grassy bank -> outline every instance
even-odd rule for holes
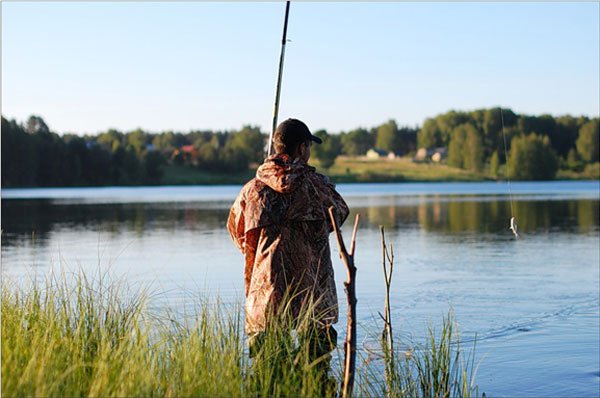
[[[590,164],[586,165],[584,169],[580,172],[569,170],[559,170],[556,178],[560,180],[600,180],[600,162]]]
[[[430,182],[445,181],[480,181],[488,179],[484,174],[471,172],[439,164],[421,164],[413,163],[409,158],[403,158],[392,160],[383,159],[379,160],[372,160],[361,158],[339,157],[331,168],[326,170],[321,168],[317,160],[311,160],[311,164],[317,167],[318,171],[329,176],[336,183],[363,182],[400,182],[411,181],[415,182],[426,181]],[[165,185],[228,184],[243,184],[253,177],[255,173],[255,168],[246,172],[230,173],[216,173],[203,171],[192,167],[170,165],[165,167],[165,172],[161,182]]]
[[[415,163],[409,158],[399,158],[391,160],[385,159],[377,159],[373,160],[360,157],[339,157],[330,169],[323,171],[333,180],[337,182],[402,182],[406,181],[419,182],[460,181],[481,181],[487,179],[485,175],[481,173],[477,173],[447,166],[443,164],[427,163]]]
[[[456,182],[491,181],[499,179],[486,172],[479,173],[434,163],[414,163],[410,158],[384,159],[367,159],[363,157],[339,157],[330,169],[322,169],[317,160],[311,160],[311,164],[317,167],[318,171],[329,176],[335,183],[376,182]],[[245,172],[229,173],[213,173],[186,166],[169,165],[165,169],[165,173],[161,182],[165,185],[198,185],[227,184],[243,184],[253,177],[255,173],[255,168]],[[559,170],[556,177],[557,180],[600,180],[600,163],[594,163],[586,166],[582,171]],[[506,180],[501,175],[500,180]],[[499,171],[504,172],[504,167]]]
[[[253,360],[249,358],[245,349],[241,310],[220,305],[198,304],[191,320],[184,322],[169,315],[169,311],[154,313],[147,308],[147,294],[142,291],[132,291],[123,283],[107,283],[105,277],[92,280],[80,275],[74,281],[48,280],[45,284],[33,283],[20,287],[4,280],[2,286],[2,396],[97,396],[110,397],[139,396],[150,397],[335,396],[340,377],[338,364],[334,363],[328,374],[321,365],[329,358],[311,356],[301,332],[293,336],[288,332],[290,325],[285,320],[271,325],[262,349]],[[394,382],[389,389],[382,372],[382,352],[361,353],[355,390],[358,396],[473,396],[477,390],[472,384],[470,370],[457,342],[451,319],[446,319],[440,336],[430,330],[430,340],[423,345],[412,345],[409,355],[399,352],[395,355]],[[310,320],[311,313],[307,312],[301,319]]]

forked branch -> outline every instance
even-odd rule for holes
[[[344,283],[348,306],[347,323],[347,333],[344,345],[344,351],[345,355],[344,362],[344,378],[342,384],[342,398],[350,398],[353,394],[353,389],[356,358],[356,300],[355,282],[356,268],[354,264],[354,257],[356,234],[359,221],[359,214],[356,214],[352,236],[350,252],[346,250],[342,235],[333,213],[333,207],[329,207],[329,211],[330,218],[337,239],[340,255],[346,267],[348,276],[347,281]]]
[[[381,233],[383,269],[386,290],[385,293],[384,314],[380,315],[384,322],[384,326],[382,334],[382,346],[384,354],[386,382],[388,389],[388,397],[395,388],[396,384],[395,362],[394,353],[394,344],[391,318],[390,295],[390,291],[393,272],[394,260],[394,255],[392,246],[388,247],[385,238],[384,226],[380,226]]]

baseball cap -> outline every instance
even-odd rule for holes
[[[312,134],[306,124],[297,119],[289,118],[278,125],[274,135],[287,145],[293,145],[310,140],[318,144],[322,144],[322,140],[318,137]]]

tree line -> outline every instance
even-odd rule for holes
[[[200,168],[213,172],[233,172],[248,169],[250,163],[261,159],[265,138],[258,128],[247,126],[239,131],[228,132],[192,131],[186,134],[170,132],[155,134],[138,129],[126,133],[113,129],[94,135],[82,136],[71,134],[59,135],[51,131],[40,116],[31,116],[25,124],[19,124],[14,120],[8,120],[2,117],[2,186],[83,186],[161,184],[165,164],[177,164]]]
[[[436,147],[448,147],[447,163],[451,166],[481,172],[487,167],[491,176],[498,176],[504,166],[504,174],[516,179],[527,180],[545,180],[554,178],[559,168],[581,171],[587,164],[599,161],[599,118],[575,117],[568,115],[556,117],[549,115],[532,116],[515,114],[511,109],[492,108],[465,112],[451,111],[425,120],[418,134],[418,146],[427,148]],[[507,162],[506,153],[510,154]]]
[[[248,125],[234,131],[194,130],[186,133],[169,131],[154,134],[140,129],[124,132],[113,129],[94,135],[59,134],[52,132],[41,117],[33,115],[23,124],[2,117],[2,187],[31,186],[83,186],[161,184],[166,165],[177,165],[215,173],[233,173],[247,171],[263,160],[268,136],[257,127]],[[422,127],[399,126],[393,119],[371,128],[359,128],[334,134],[321,129],[313,133],[323,139],[323,144],[313,146],[313,155],[324,169],[331,167],[339,155],[362,156],[369,150],[375,148],[401,156],[414,154],[418,148],[447,148],[447,165],[480,172],[486,170],[491,176],[508,175],[516,179],[552,179],[559,167],[580,171],[589,163],[598,162],[599,142],[599,118],[543,115],[539,116],[519,115],[508,109],[492,108],[465,112],[451,111],[425,120]],[[508,163],[504,151],[504,139],[509,154]]]
[[[201,170],[211,173],[233,173],[245,171],[263,161],[268,135],[256,127],[247,125],[236,131],[222,131],[196,130],[185,133],[169,131],[154,134],[140,129],[124,132],[113,129],[94,135],[58,134],[52,131],[41,117],[32,114],[24,124],[2,117],[2,187],[31,186],[83,186],[161,184],[165,165],[177,165]],[[375,145],[400,153],[408,153],[416,149],[417,128],[398,128],[395,121],[391,120],[379,126],[369,129],[361,128],[333,135],[324,130],[319,130],[314,133],[324,139],[324,143],[314,147],[314,155],[325,169],[332,165],[336,157],[342,154],[353,156],[362,155]]]

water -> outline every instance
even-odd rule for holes
[[[373,344],[381,325],[377,312],[383,310],[384,283],[382,274],[379,225],[385,225],[388,243],[392,243],[396,257],[395,273],[392,285],[392,317],[403,348],[409,348],[411,341],[422,342],[428,325],[437,325],[451,307],[458,322],[464,347],[470,347],[476,338],[477,384],[490,396],[598,396],[600,392],[600,186],[598,182],[513,183],[514,210],[522,237],[516,241],[508,229],[511,214],[506,184],[488,183],[396,184],[343,184],[338,187],[351,207],[350,221],[357,211],[362,216],[356,251],[359,336],[361,347]],[[94,188],[2,190],[2,273],[19,279],[32,274],[42,275],[64,266],[89,272],[109,268],[116,274],[124,275],[133,284],[151,283],[160,294],[153,297],[154,305],[182,306],[199,296],[218,296],[226,301],[239,302],[243,298],[242,256],[234,247],[225,229],[225,219],[239,186],[208,187]],[[342,283],[346,275],[331,239],[342,316],[345,312]],[[349,240],[351,221],[342,228]],[[343,332],[343,315],[338,328]]]

